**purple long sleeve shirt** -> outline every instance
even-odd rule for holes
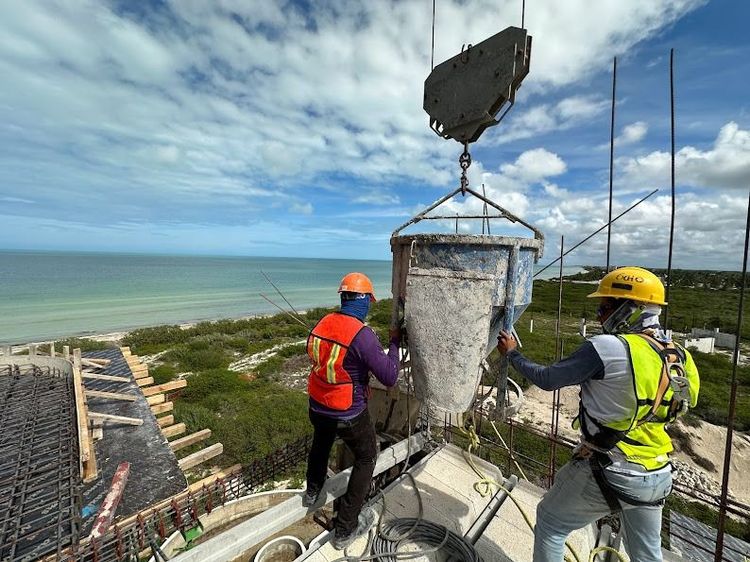
[[[317,413],[340,420],[347,420],[352,419],[364,411],[367,406],[370,372],[383,384],[388,387],[394,386],[397,382],[399,369],[398,348],[399,342],[395,339],[390,341],[388,353],[385,353],[374,331],[370,327],[364,326],[352,341],[342,365],[352,378],[353,384],[353,397],[352,406],[344,411],[334,410],[322,405],[310,398],[310,409]]]

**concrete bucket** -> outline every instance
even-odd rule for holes
[[[509,330],[531,302],[534,264],[542,254],[543,238],[540,232],[474,191],[467,191],[484,200],[503,213],[492,218],[507,218],[534,230],[535,238],[463,234],[398,234],[403,228],[420,220],[434,218],[426,214],[453,194],[438,202],[395,231],[391,239],[393,258],[392,292],[396,306],[401,302],[408,333],[408,345],[415,390],[418,399],[443,412],[465,412],[472,406],[485,360],[495,346],[500,329]],[[498,409],[502,417],[506,401],[507,365],[503,365],[498,376]]]

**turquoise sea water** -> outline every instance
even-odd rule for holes
[[[147,256],[139,255],[13,252],[0,252],[0,343],[23,343],[78,335],[99,334],[161,324],[169,324],[279,312],[261,297],[261,293],[284,307],[283,301],[265,279],[260,271],[264,271],[298,310],[319,306],[332,306],[338,303],[337,289],[341,276],[351,271],[362,271],[372,279],[377,297],[390,298],[391,261],[240,257]],[[557,274],[557,267],[544,271],[552,276]],[[571,273],[580,268],[569,268]]]

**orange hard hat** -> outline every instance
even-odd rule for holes
[[[369,294],[372,300],[376,302],[376,300],[372,283],[366,275],[358,272],[351,272],[344,276],[340,284],[338,291],[339,293],[346,292]]]

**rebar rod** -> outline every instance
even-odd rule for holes
[[[611,123],[610,146],[609,175],[609,215],[607,237],[606,271],[609,272],[610,262],[611,226],[612,222],[613,188],[614,147],[615,114],[616,98],[616,84],[617,62],[617,58],[614,56],[613,65],[612,98],[611,107]]]
[[[549,485],[553,485],[556,472],[556,439],[558,435],[559,423],[559,416],[561,396],[560,389],[554,389],[552,399],[552,409],[551,432],[552,438],[550,448],[549,471]],[[557,313],[555,332],[555,342],[556,348],[555,357],[555,361],[559,361],[562,357],[561,326],[563,283],[564,245],[564,236],[561,236],[560,243],[559,272],[559,283]]]
[[[673,73],[674,59],[674,49],[670,49],[670,103],[671,125],[671,214],[667,272],[665,301],[669,303],[670,299],[671,277],[672,269],[673,247],[675,220],[675,209],[676,205],[675,194],[675,113],[674,90],[674,77]],[[665,330],[669,328],[669,305],[665,306],[664,326]]]
[[[57,369],[32,365],[11,365],[0,368],[0,409],[2,413],[3,437],[0,446],[0,560],[34,559],[71,544],[77,535],[79,506],[78,495],[78,453],[72,379]]]
[[[733,354],[733,359],[730,396],[724,459],[722,474],[722,479],[719,516],[715,557],[715,562],[720,562],[723,556],[724,536],[727,508],[727,498],[728,494],[730,465],[732,454],[733,433],[736,410],[736,402],[738,390],[737,370],[740,356],[740,343],[743,318],[744,296],[746,284],[748,253],[748,245],[750,238],[750,195],[749,193],[743,259],[743,265],[738,308],[735,344]]]

